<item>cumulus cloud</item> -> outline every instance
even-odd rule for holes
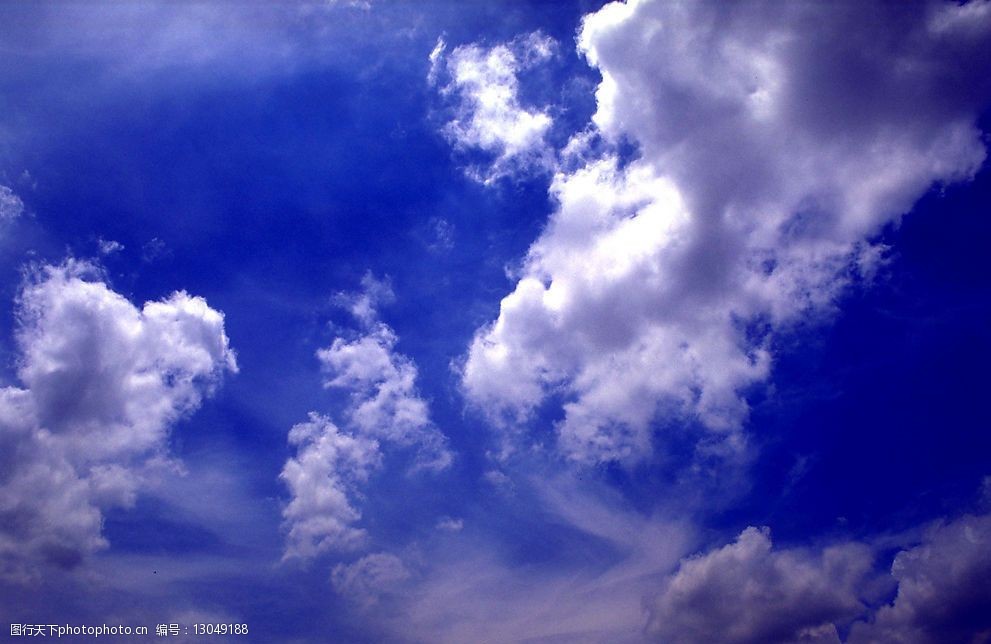
[[[287,461],[280,476],[289,489],[291,500],[283,514],[289,529],[287,537],[286,557],[309,558],[329,549],[342,550],[352,549],[362,544],[365,537],[365,531],[352,525],[362,517],[351,500],[355,487],[366,480],[373,469],[379,464],[381,457],[378,443],[371,439],[345,434],[325,416],[311,412],[309,421],[295,425],[289,432],[289,443],[297,449],[297,455]]]
[[[451,455],[446,446],[446,439],[430,419],[427,402],[419,396],[416,389],[417,369],[412,360],[394,350],[399,339],[393,329],[377,319],[376,305],[379,301],[391,299],[393,295],[388,285],[366,276],[362,293],[344,298],[352,313],[363,325],[363,332],[354,338],[337,337],[329,347],[318,350],[317,355],[325,375],[324,386],[349,392],[350,403],[344,412],[350,428],[357,434],[404,447],[415,447],[417,451],[417,467],[440,471],[451,463]]]
[[[343,410],[344,425],[340,428],[325,416],[311,412],[309,422],[296,425],[289,433],[289,443],[296,447],[297,455],[287,461],[281,476],[289,489],[291,498],[283,513],[288,534],[286,557],[309,558],[326,551],[352,550],[363,545],[365,532],[355,525],[362,516],[356,505],[362,485],[381,462],[382,450],[387,447],[405,448],[414,452],[413,470],[439,471],[449,466],[452,460],[445,437],[430,419],[428,405],[416,392],[417,369],[411,359],[395,351],[397,337],[393,329],[378,319],[377,307],[394,297],[388,284],[366,275],[360,293],[339,295],[337,299],[354,317],[361,327],[359,332],[348,337],[337,337],[330,346],[316,352],[325,376],[324,386],[348,393],[348,401]]]
[[[489,48],[474,44],[460,46],[447,53],[445,41],[440,39],[430,56],[431,68],[428,81],[441,84],[442,93],[454,100],[454,116],[443,128],[444,135],[459,149],[478,149],[492,156],[491,164],[484,168],[471,168],[469,173],[486,184],[520,169],[545,166],[550,158],[545,136],[552,124],[552,118],[546,109],[528,108],[520,100],[518,78],[520,72],[552,56],[555,42],[537,31],[509,42]]]
[[[872,557],[869,548],[854,544],[831,547],[817,554],[800,550],[773,550],[768,529],[748,528],[741,533],[735,542],[706,554],[686,559],[651,604],[647,632],[653,639],[666,642],[725,642],[729,643],[768,642],[840,642],[834,622],[850,621],[867,609],[858,598],[859,587],[871,569]]]
[[[0,516],[0,562],[7,575],[26,575],[41,562],[69,566],[107,544],[101,533],[103,509],[133,505],[138,490],[157,474],[177,467],[168,456],[168,432],[177,420],[193,412],[214,389],[224,372],[238,369],[224,329],[224,315],[208,306],[205,300],[180,291],[163,300],[147,303],[140,309],[109,288],[93,265],[71,260],[62,265],[41,267],[28,279],[20,294],[17,309],[19,358],[16,372],[22,386],[0,388]]]
[[[427,402],[417,395],[415,385],[417,370],[412,361],[393,350],[398,339],[392,328],[378,322],[362,336],[352,341],[336,338],[331,346],[317,352],[326,376],[325,387],[347,390],[352,400],[346,412],[349,426],[358,433],[402,446],[418,448],[418,464],[425,468],[437,470],[447,467],[451,459],[443,436],[431,422]]]
[[[853,643],[890,642],[921,644],[941,642],[983,642],[991,639],[991,515],[968,515],[954,521],[938,525],[930,530],[918,546],[900,552],[895,558],[891,571],[898,584],[897,596],[892,603],[879,609],[869,623],[855,624],[848,640]]]
[[[926,3],[914,11],[870,2],[830,7],[804,1],[781,6],[708,2],[674,3],[647,0],[609,4],[584,19],[578,48],[601,75],[592,130],[575,138],[549,190],[556,207],[545,230],[528,251],[515,289],[502,302],[498,318],[477,332],[462,368],[468,398],[499,425],[518,425],[549,396],[562,400],[563,418],[556,427],[565,454],[579,462],[633,461],[650,450],[652,422],[660,416],[693,418],[710,430],[703,448],[733,455],[745,444],[739,429],[749,414],[744,390],[766,378],[770,369],[769,336],[801,317],[829,311],[838,294],[854,279],[871,276],[883,254],[869,241],[888,222],[897,221],[930,186],[969,179],[986,157],[975,118],[991,97],[991,81],[984,71],[991,62],[991,13],[973,5]],[[590,147],[593,140],[636,143],[640,154],[629,163]]]
[[[889,643],[984,642],[991,636],[991,519],[988,513],[941,520],[922,531],[917,543],[896,553],[889,575],[874,571],[872,564],[877,544],[849,542],[820,549],[804,548],[774,549],[767,528],[746,528],[732,544],[687,558],[647,603],[649,610],[646,634],[662,642],[839,642],[840,629],[852,624],[844,641],[854,644]],[[890,587],[898,588],[893,602],[879,604],[878,599]]]

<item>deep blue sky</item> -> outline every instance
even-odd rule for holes
[[[172,423],[167,445],[188,473],[138,497],[133,507],[107,507],[102,532],[109,544],[72,569],[40,567],[40,577],[0,584],[3,622],[48,623],[195,621],[194,613],[251,624],[254,641],[375,641],[450,637],[450,631],[427,619],[407,633],[395,630],[410,602],[462,556],[510,572],[494,577],[493,597],[531,578],[535,587],[559,574],[594,575],[622,560],[621,548],[548,501],[545,483],[557,481],[577,506],[600,504],[632,524],[657,520],[690,527],[672,563],[647,570],[661,582],[681,557],[729,544],[748,526],[771,526],[776,548],[815,548],[839,542],[879,543],[875,568],[883,574],[897,549],[917,545],[922,526],[978,511],[991,440],[987,395],[991,354],[991,222],[991,170],[986,161],[974,178],[921,191],[910,212],[886,222],[868,240],[886,245],[887,260],[872,279],[855,278],[838,293],[831,308],[775,328],[765,338],[773,359],[768,377],[747,387],[746,456],[729,463],[699,461],[696,441],[704,423],[690,414],[653,418],[650,431],[658,440],[637,462],[575,465],[554,451],[554,428],[571,393],[552,392],[517,430],[528,436],[516,457],[498,461],[502,429],[467,399],[459,371],[477,331],[497,318],[501,299],[514,290],[522,260],[557,208],[547,193],[554,169],[527,167],[485,185],[466,174],[465,167],[491,161],[491,151],[456,147],[444,133],[456,101],[427,80],[434,44],[494,46],[538,30],[560,44],[553,58],[520,74],[520,100],[554,116],[546,144],[557,150],[591,123],[599,75],[573,48],[581,17],[601,6],[590,2],[378,4],[369,8],[329,5],[311,15],[260,5],[72,5],[13,3],[0,4],[0,180],[25,206],[0,232],[0,385],[20,387],[17,304],[27,267],[78,258],[102,265],[107,286],[137,305],[184,290],[221,312],[239,366],[196,411]],[[394,349],[417,366],[416,389],[455,457],[446,471],[409,473],[409,453],[393,451],[357,495],[370,544],[358,552],[328,551],[308,562],[284,561],[286,488],[278,475],[295,450],[286,442],[289,429],[314,410],[343,422],[348,393],[324,388],[316,350],[361,332],[361,325],[341,309],[338,294],[360,291],[365,274],[388,280],[395,297],[377,312],[399,339]],[[377,551],[397,553],[413,573],[406,586],[360,609],[329,580],[335,565]],[[185,12],[196,28],[175,48],[154,46],[165,25]],[[99,240],[116,241],[124,248],[102,256]],[[459,531],[437,530],[444,517],[463,522]],[[636,159],[638,141],[625,141],[627,158]],[[988,142],[988,113],[975,121]],[[873,605],[893,598],[889,584]],[[224,24],[227,11],[247,19]],[[493,485],[494,470],[512,482]]]

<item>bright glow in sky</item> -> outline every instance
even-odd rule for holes
[[[978,642],[991,635],[991,380],[991,169],[991,2],[599,2],[148,2],[0,4],[0,567],[0,625],[71,624],[182,625],[171,641],[200,641],[193,624],[248,624],[249,635],[212,636],[217,642]]]

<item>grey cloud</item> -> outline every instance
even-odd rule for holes
[[[694,418],[710,430],[706,443],[729,456],[747,445],[740,429],[749,414],[743,390],[768,377],[772,359],[766,338],[748,338],[745,329],[755,321],[774,331],[805,317],[829,312],[837,295],[858,277],[871,278],[884,255],[867,240],[910,208],[931,185],[968,180],[983,162],[986,150],[974,121],[991,98],[991,84],[985,72],[991,52],[991,13],[984,4],[923,3],[915,7],[874,3],[836,5],[697,2],[679,3],[644,1],[609,4],[584,19],[578,46],[601,75],[592,130],[576,137],[565,153],[577,166],[557,173],[549,190],[557,208],[526,256],[516,289],[503,299],[497,320],[478,330],[462,367],[468,398],[500,428],[516,428],[550,394],[562,397],[564,418],[556,427],[565,455],[580,462],[635,461],[651,449],[651,425],[658,416]],[[625,165],[609,153],[589,149],[597,135],[614,144],[625,138],[639,145],[640,157]]]
[[[902,551],[895,558],[890,574],[898,581],[897,596],[891,604],[881,607],[869,623],[855,624],[848,641],[855,643],[892,642],[918,644],[944,642],[983,642],[991,638],[991,515],[968,515],[954,521],[940,524],[930,529],[919,545]]]
[[[703,555],[684,560],[679,569],[667,582],[663,590],[651,603],[647,632],[656,641],[685,643],[704,642],[748,643],[767,642],[840,642],[833,622],[850,621],[866,609],[857,596],[859,587],[871,568],[872,556],[868,548],[853,544],[837,546],[815,553],[798,550],[774,550],[767,529],[747,528],[733,543]]]
[[[685,559],[648,604],[650,611],[646,632],[656,640],[666,642],[839,642],[840,628],[852,624],[845,641],[854,644],[888,643],[985,642],[991,633],[991,516],[984,514],[940,521],[924,530],[918,544],[896,553],[889,577],[873,569],[874,547],[864,543],[849,542],[822,549],[774,549],[766,529],[747,528],[734,543]],[[878,600],[888,586],[896,588],[895,600],[878,606]]]

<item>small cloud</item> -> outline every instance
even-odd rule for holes
[[[32,190],[36,190],[38,183],[37,181],[26,168],[21,174],[18,179],[19,182],[22,186],[26,186]]]
[[[369,270],[361,279],[361,291],[346,293],[338,293],[334,299],[335,303],[346,309],[360,322],[367,327],[373,326],[378,320],[378,310],[381,305],[392,303],[395,299],[395,295],[392,289],[390,277],[386,276],[381,279],[376,278]]]
[[[21,199],[9,187],[0,185],[0,222],[12,220],[21,216],[24,212],[24,205]]]
[[[437,79],[445,50],[446,50],[446,43],[441,36],[437,41],[435,46],[428,58],[431,64],[427,80],[430,85],[436,84]]]
[[[454,97],[453,116],[441,131],[458,150],[479,150],[493,158],[487,167],[469,167],[466,172],[473,178],[486,184],[519,171],[550,167],[552,154],[545,137],[554,122],[548,109],[523,106],[520,98],[518,74],[548,59],[556,48],[556,42],[538,31],[510,42],[487,48],[474,44],[459,46],[448,53],[445,41],[440,38],[429,56],[430,68],[427,79],[431,85],[438,85],[444,77],[448,82],[439,89],[443,97]]]
[[[162,260],[170,259],[172,256],[172,251],[167,246],[165,242],[156,236],[142,246],[142,260],[147,263],[151,263]]]
[[[375,553],[366,556],[350,564],[339,564],[332,570],[331,581],[336,591],[344,597],[365,607],[369,607],[377,603],[382,595],[396,591],[401,584],[410,578],[410,572],[399,558],[389,553]]]
[[[433,218],[430,223],[433,239],[427,248],[434,252],[445,252],[454,248],[454,226],[449,222],[442,218]]]
[[[464,519],[447,517],[443,517],[437,522],[436,527],[439,531],[456,532],[460,532],[464,526]]]
[[[114,240],[107,240],[100,237],[97,241],[99,253],[104,256],[110,255],[121,251],[125,248],[124,245]]]
[[[498,470],[489,470],[483,474],[483,478],[490,484],[497,488],[502,489],[510,487],[512,483],[511,479],[504,473]]]
[[[342,6],[349,9],[359,9],[365,11],[371,10],[372,6],[372,2],[369,0],[326,0],[326,4],[329,6]]]

